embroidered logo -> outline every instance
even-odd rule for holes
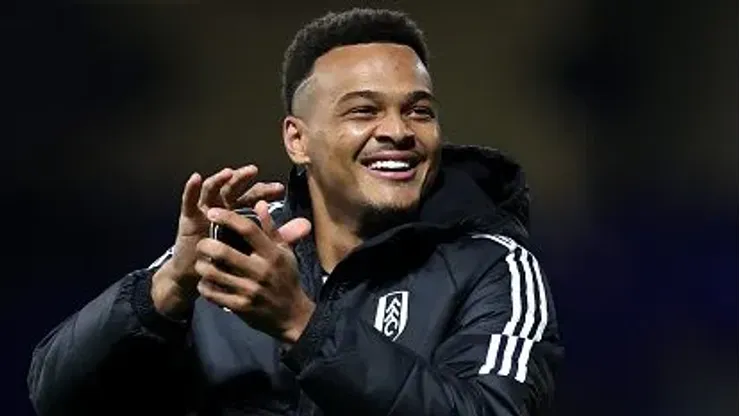
[[[406,327],[408,315],[408,291],[397,291],[386,294],[379,299],[375,318],[374,327],[387,337],[394,341],[399,337]]]

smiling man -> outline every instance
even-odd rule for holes
[[[294,164],[306,168],[308,188],[314,208],[313,213],[321,262],[329,271],[352,249],[365,239],[393,224],[406,222],[420,202],[422,193],[433,181],[438,168],[441,148],[440,134],[430,76],[419,55],[426,56],[423,45],[409,26],[408,33],[399,32],[397,36],[407,35],[414,44],[410,45],[378,41],[334,47],[318,57],[309,72],[291,95],[290,89],[295,80],[286,78],[285,98],[290,114],[285,118],[283,136],[287,151]],[[308,71],[307,62],[287,60],[287,73]],[[302,44],[295,43],[289,53],[298,51]]]
[[[287,50],[283,70],[283,95],[286,111],[282,132],[285,148],[294,165],[283,201],[266,204],[281,189],[259,184],[244,193],[257,168],[226,169],[204,180],[194,173],[184,187],[178,231],[174,247],[150,267],[130,273],[51,332],[35,350],[28,382],[33,404],[41,415],[71,414],[236,415],[263,414],[314,415],[542,415],[552,409],[555,370],[562,354],[552,299],[543,270],[528,247],[528,190],[518,164],[491,149],[442,143],[426,47],[418,26],[403,13],[384,10],[355,9],[323,16],[300,30]],[[247,255],[207,236],[210,222],[233,229],[248,241],[253,250]],[[237,214],[233,208],[255,205],[261,226]]]

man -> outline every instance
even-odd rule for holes
[[[286,112],[282,132],[286,152],[295,165],[282,203],[256,202],[262,228],[234,212],[234,208],[281,191],[264,185],[241,197],[256,168],[226,169],[204,180],[196,173],[185,184],[177,237],[173,249],[147,269],[136,271],[123,278],[48,335],[35,350],[28,382],[34,407],[42,415],[74,414],[233,415],[260,414],[330,415],[541,415],[552,406],[553,373],[561,354],[552,300],[542,270],[527,246],[528,192],[518,165],[492,150],[442,144],[425,43],[417,26],[405,14],[382,10],[356,9],[319,18],[300,30],[286,52],[283,73]],[[236,230],[254,249],[248,256],[206,236],[210,221]]]

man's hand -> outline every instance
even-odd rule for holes
[[[316,306],[301,288],[297,260],[291,248],[293,244],[310,233],[311,223],[305,218],[293,219],[278,229],[274,227],[265,202],[260,200],[255,207],[262,223],[262,230],[257,224],[230,211],[216,208],[208,211],[208,218],[212,221],[231,228],[246,238],[254,249],[250,255],[245,255],[219,241],[212,239],[202,239],[197,246],[199,257],[194,268],[202,278],[196,287],[203,297],[220,306],[228,308],[252,327],[285,342],[295,343],[305,328]],[[217,268],[216,264],[225,264],[230,272]]]
[[[273,200],[281,197],[284,189],[281,183],[257,183],[247,190],[248,185],[258,172],[257,166],[249,165],[236,170],[226,168],[202,181],[200,174],[195,173],[188,179],[183,192],[177,234],[172,256],[153,276],[151,293],[155,308],[161,314],[174,318],[179,318],[187,314],[197,296],[196,286],[200,277],[195,270],[197,255],[196,247],[199,241],[207,237],[209,222],[206,216],[207,211],[214,207],[231,209],[254,205],[258,200]]]

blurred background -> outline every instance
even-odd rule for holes
[[[533,235],[550,278],[568,355],[559,386],[560,415],[729,415],[738,414],[738,204],[737,1],[582,0],[494,2],[442,1],[356,2],[341,1],[281,2],[20,2],[2,9],[0,97],[4,100],[2,161],[9,178],[2,206],[6,217],[2,288],[7,300],[1,302],[0,415],[32,415],[25,384],[32,349],[47,331],[130,270],[148,265],[172,243],[182,184],[193,170],[207,175],[224,167],[258,163],[264,180],[283,180],[290,164],[281,147],[280,65],[284,49],[299,26],[327,11],[360,4],[397,8],[409,12],[425,30],[432,54],[431,69],[442,106],[442,128],[448,141],[498,147],[520,160],[533,187]]]

